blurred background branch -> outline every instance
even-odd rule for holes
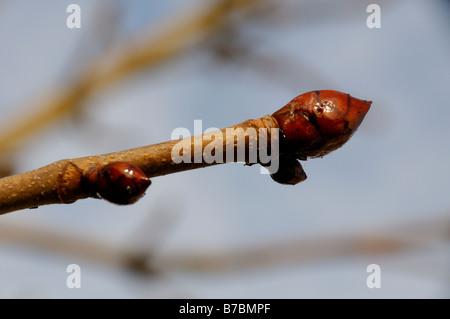
[[[440,214],[440,218],[421,218],[415,221],[366,230],[348,235],[340,234],[291,238],[249,247],[244,246],[232,251],[220,251],[204,253],[187,252],[174,255],[160,254],[159,249],[170,235],[178,220],[174,212],[157,211],[150,215],[123,241],[121,245],[55,230],[43,230],[38,227],[26,226],[13,222],[0,222],[0,241],[16,246],[30,248],[68,256],[73,259],[99,263],[109,267],[124,267],[145,275],[171,271],[230,272],[241,270],[267,268],[302,263],[308,263],[336,258],[370,255],[380,258],[412,251],[424,250],[449,240],[450,236],[450,219],[447,214]]]
[[[65,116],[78,112],[77,110],[90,95],[111,85],[122,80],[130,74],[139,70],[160,66],[165,61],[195,48],[222,31],[231,15],[239,11],[250,10],[252,6],[260,6],[266,2],[261,0],[243,0],[237,1],[221,0],[212,2],[206,7],[180,9],[174,17],[166,17],[161,26],[151,27],[147,34],[143,34],[133,41],[112,47],[107,45],[108,51],[97,53],[98,57],[82,68],[83,72],[77,74],[68,87],[59,87],[39,98],[24,108],[16,109],[15,114],[4,116],[2,128],[0,132],[0,154],[11,150],[19,146],[23,141],[36,136],[37,132]],[[107,26],[104,30],[110,30]],[[113,21],[111,18],[106,20]]]

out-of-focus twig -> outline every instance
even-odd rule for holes
[[[183,254],[172,254],[161,256],[154,249],[160,241],[157,235],[153,240],[139,243],[138,239],[126,242],[122,246],[106,241],[102,242],[79,235],[55,230],[42,230],[34,226],[26,226],[5,220],[0,221],[0,242],[38,249],[91,261],[110,266],[128,267],[143,274],[150,274],[160,271],[180,270],[187,271],[218,272],[229,272],[246,269],[253,269],[297,263],[304,263],[346,256],[363,255],[384,255],[412,250],[428,249],[433,243],[448,242],[449,238],[450,221],[447,216],[437,216],[432,219],[421,220],[399,225],[395,224],[389,227],[345,235],[311,236],[307,238],[291,238],[253,247],[241,248],[230,251],[221,251],[197,253],[191,251]],[[146,231],[153,232],[152,227],[161,227],[160,223],[154,221]],[[168,230],[168,226],[162,226],[163,229]]]
[[[145,67],[155,66],[172,57],[195,47],[205,39],[214,35],[215,31],[219,30],[222,22],[232,13],[264,2],[260,0],[242,0],[236,1],[224,0],[214,2],[195,11],[189,9],[183,11],[183,16],[178,15],[165,21],[164,26],[159,28],[152,28],[149,33],[127,44],[122,44],[121,49],[103,54],[100,58],[93,61],[85,68],[83,73],[68,88],[58,88],[58,92],[49,94],[26,108],[18,111],[18,115],[4,116],[0,136],[0,153],[13,149],[30,136],[34,136],[37,131],[68,114],[73,110],[80,106],[83,101],[93,93],[121,80],[130,74]],[[155,29],[160,31],[155,34]]]

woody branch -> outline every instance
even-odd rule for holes
[[[142,195],[149,183],[147,178],[223,163],[223,160],[211,160],[213,151],[221,150],[227,161],[241,161],[253,163],[268,164],[262,158],[263,152],[259,148],[273,149],[272,142],[276,139],[279,150],[279,166],[270,171],[272,179],[279,183],[294,185],[306,179],[306,175],[297,159],[304,160],[323,156],[345,144],[356,131],[369,109],[372,102],[358,99],[341,92],[330,90],[308,92],[298,96],[282,108],[274,113],[255,120],[248,120],[232,127],[222,130],[217,135],[213,132],[176,141],[171,141],[114,153],[59,161],[42,168],[25,173],[0,179],[0,214],[26,208],[32,208],[47,204],[72,203],[80,199],[97,196],[97,190],[106,195],[101,197],[118,204],[129,204]],[[123,179],[124,175],[118,167],[105,173],[106,168],[121,162],[132,165],[143,172],[137,173],[145,178],[144,189],[139,183],[134,184],[133,176],[127,168],[123,172],[129,174],[128,178]],[[185,147],[180,148],[184,154],[180,154],[179,143],[188,146],[190,157],[185,160]],[[248,161],[255,152],[260,156],[254,161]],[[229,138],[228,133],[229,128],[238,133]],[[265,129],[271,132],[270,136],[260,132]],[[245,136],[250,128],[255,133]],[[233,151],[233,156],[227,156],[229,151]],[[243,148],[245,156],[239,156]],[[133,188],[138,190],[136,198]],[[273,130],[278,133],[272,138]],[[98,184],[96,189],[90,184]],[[180,155],[184,158],[179,162]]]
[[[265,129],[270,130],[278,127],[277,121],[272,117],[268,115],[258,119],[249,120],[228,128],[234,130],[242,128],[241,134],[249,128],[254,128],[257,134],[246,138],[235,134],[232,139],[228,138],[211,140],[211,134],[206,134],[184,138],[181,142],[187,142],[191,151],[191,160],[177,163],[173,162],[172,153],[174,148],[181,140],[175,140],[113,153],[79,158],[61,160],[44,167],[17,175],[10,176],[0,179],[0,214],[28,208],[34,208],[44,205],[53,204],[72,203],[80,199],[89,198],[91,194],[85,184],[86,175],[94,168],[101,167],[114,162],[127,162],[141,169],[149,178],[213,165],[222,163],[216,161],[212,162],[202,153],[207,145],[214,149],[221,149],[225,158],[228,151],[233,150],[233,159],[237,162],[238,146],[237,140],[245,140],[244,148],[246,156],[259,147],[261,143],[259,129]],[[267,135],[266,145],[270,150],[270,135]],[[221,129],[221,135],[225,137],[227,129]],[[198,158],[202,158],[199,163]]]

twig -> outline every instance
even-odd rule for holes
[[[31,208],[47,204],[72,203],[80,199],[87,198],[92,196],[84,181],[89,172],[95,168],[99,168],[114,162],[127,162],[141,169],[149,178],[212,165],[219,163],[207,163],[202,155],[204,148],[211,143],[221,142],[224,156],[230,148],[229,144],[233,143],[232,148],[236,155],[239,147],[234,140],[211,141],[202,135],[183,139],[188,142],[192,152],[190,162],[175,163],[172,159],[172,150],[181,140],[175,140],[108,154],[71,159],[61,160],[44,167],[29,172],[0,179],[0,214],[26,208]],[[230,128],[232,129],[241,128],[245,129],[249,127],[270,129],[278,127],[276,122],[270,116],[255,120],[249,120]],[[246,139],[245,149],[249,149],[249,139]],[[201,163],[195,163],[195,158],[202,158]],[[222,134],[226,135],[226,129],[222,129]],[[197,144],[200,139],[202,141],[201,147]]]
[[[112,163],[125,162],[143,171],[149,178],[232,161],[239,161],[251,164],[257,163],[269,165],[268,161],[261,159],[261,147],[265,147],[273,156],[274,144],[279,150],[279,165],[270,173],[274,180],[283,184],[296,184],[306,179],[306,175],[297,159],[322,156],[342,146],[356,130],[369,109],[371,102],[363,101],[337,91],[324,90],[305,93],[297,97],[273,115],[267,115],[259,119],[249,120],[223,130],[187,138],[108,154],[71,159],[61,160],[42,168],[21,174],[0,179],[0,214],[26,208],[33,208],[48,204],[72,203],[80,199],[97,196],[97,188],[107,189],[112,185],[124,188],[125,194],[135,185],[129,184],[126,178],[115,172],[113,177],[107,175],[100,178],[98,174]],[[206,153],[206,148],[215,152],[222,152],[227,161],[211,160],[212,151]],[[113,202],[124,204],[134,202],[121,199]],[[257,154],[256,158],[251,158],[251,154]],[[235,133],[230,138],[229,131]],[[92,186],[101,182],[102,186]],[[133,200],[137,194],[132,194]],[[282,136],[277,133],[281,130]],[[244,156],[240,156],[244,150]]]

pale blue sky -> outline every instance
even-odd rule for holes
[[[356,97],[373,101],[372,107],[355,136],[342,148],[322,159],[315,159],[302,163],[309,179],[294,187],[276,184],[267,175],[259,175],[259,168],[231,164],[155,178],[145,198],[133,207],[117,207],[98,200],[85,200],[74,204],[43,207],[33,213],[19,212],[0,217],[2,221],[70,232],[120,244],[123,239],[132,237],[133,230],[151,214],[167,213],[177,221],[158,248],[162,257],[189,252],[231,251],[241,247],[252,247],[282,239],[335,234],[353,234],[365,229],[375,231],[399,223],[445,217],[450,212],[449,179],[450,175],[449,118],[450,51],[448,10],[443,1],[380,1],[382,13],[381,29],[367,29],[365,8],[371,1],[301,1],[280,1],[289,10],[285,23],[265,21],[244,26],[239,34],[252,53],[234,63],[217,62],[207,50],[194,51],[154,72],[145,70],[86,102],[85,121],[81,123],[65,121],[40,135],[16,158],[18,171],[33,169],[63,158],[110,152],[169,140],[173,129],[183,127],[193,130],[194,120],[201,119],[204,127],[224,127],[273,112],[301,93],[318,89],[334,89],[349,93]],[[0,2],[0,114],[32,100],[45,89],[51,90],[61,83],[69,83],[79,67],[107,41],[96,37],[96,23],[113,3],[124,12],[113,39],[122,39],[134,36],[175,9],[185,1],[23,1]],[[357,280],[356,269],[366,262],[365,258],[350,260],[343,257],[327,267],[326,262],[313,267],[302,265],[288,267],[293,276],[283,276],[284,270],[279,268],[255,274],[231,276],[225,288],[207,286],[205,277],[170,273],[163,295],[146,286],[120,290],[121,285],[132,286],[125,274],[110,270],[95,279],[112,287],[83,289],[76,296],[123,296],[127,297],[183,295],[229,297],[259,297],[261,287],[270,287],[272,279],[279,283],[271,296],[296,297],[349,297],[368,293],[355,284],[346,285],[345,280]],[[9,278],[7,283],[0,284],[0,297],[12,297],[24,290],[31,295],[43,293],[50,297],[71,295],[56,283],[59,279],[54,274],[66,260],[44,261],[32,252],[18,253],[5,244],[0,247],[0,281]],[[414,286],[427,297],[440,296],[448,281],[402,274],[394,259],[385,263],[394,265],[388,275],[406,284],[399,287],[393,285],[376,295],[383,297],[415,297]],[[33,264],[52,284],[44,291],[24,278],[20,287],[12,278],[23,276],[13,265],[22,259]],[[83,11],[83,27],[79,32],[65,28],[65,7],[72,2],[79,3]],[[297,278],[311,293],[299,292],[289,278]],[[326,278],[335,278],[337,287],[330,292],[326,287]],[[86,264],[93,273],[105,271],[101,266]],[[250,280],[244,294],[238,282]],[[450,260],[432,255],[438,265]],[[268,282],[255,284],[265,276]],[[345,279],[337,279],[341,270]],[[323,281],[309,279],[322,276]]]

